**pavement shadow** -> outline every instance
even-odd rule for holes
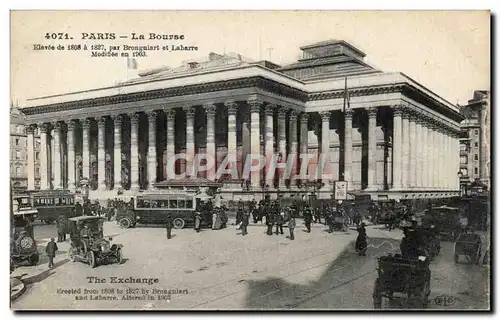
[[[368,288],[363,287],[352,289],[353,282],[376,271],[376,258],[394,251],[399,245],[399,241],[385,238],[369,238],[368,256],[360,257],[354,250],[355,241],[351,242],[337,258],[329,264],[325,272],[316,280],[305,285],[288,282],[285,278],[270,277],[264,280],[252,280],[244,281],[248,284],[246,294],[245,309],[261,310],[266,309],[293,309],[297,310],[304,309],[337,309],[345,304],[345,299],[359,299],[356,291],[365,292],[369,289],[371,295],[372,287]],[[327,305],[320,305],[308,306],[307,303],[317,297],[320,301],[328,300]],[[365,309],[373,309],[373,302],[366,304]],[[306,268],[303,272],[308,273]],[[373,274],[372,278],[377,276]]]
[[[27,278],[23,278],[26,274],[21,275],[21,276],[17,278],[21,280],[27,285],[34,284],[42,281],[46,279],[55,273],[55,271],[54,270],[61,266],[65,264],[69,261],[69,259],[65,259],[55,263],[53,268],[49,269],[46,270],[41,273],[32,276]]]

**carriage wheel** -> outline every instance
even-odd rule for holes
[[[95,268],[97,265],[95,254],[93,251],[89,251],[88,254],[88,259],[89,265],[93,268]]]
[[[382,307],[382,294],[381,290],[380,279],[377,279],[375,282],[373,294],[373,299],[374,309],[381,309]]]
[[[121,220],[120,218],[119,224],[120,228],[124,228],[125,229],[130,227],[131,225],[131,220],[128,218],[122,218]]]
[[[184,228],[185,225],[185,221],[184,220],[180,218],[175,218],[177,219],[174,219],[173,223],[173,227],[176,229],[180,229]]]

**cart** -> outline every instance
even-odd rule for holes
[[[481,254],[482,248],[481,239],[479,235],[474,233],[461,233],[458,237],[454,245],[454,257],[455,263],[459,263],[460,256],[465,256],[469,263],[475,264],[476,263],[480,263],[481,258]]]
[[[430,278],[429,259],[423,256],[408,259],[403,258],[399,255],[393,256],[389,255],[378,258],[378,277],[375,282],[373,296],[374,308],[378,309],[382,308],[382,304],[384,297],[390,300],[394,299],[394,293],[404,293],[408,298],[407,302],[412,308],[419,309],[426,308],[429,302],[430,288]]]
[[[346,217],[336,215],[338,216],[334,216],[332,220],[332,229],[336,231],[340,231],[346,232],[348,227],[348,222]]]

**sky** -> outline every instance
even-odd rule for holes
[[[490,89],[490,14],[486,11],[248,11],[186,11],[182,12],[164,11],[51,11],[12,11],[11,16],[11,98],[22,106],[25,99],[109,86],[127,78],[126,58],[98,58],[90,56],[90,50],[34,51],[32,45],[103,45],[107,48],[111,45],[166,45],[174,43],[198,47],[199,51],[166,51],[148,52],[148,57],[137,58],[139,71],[164,66],[176,67],[186,60],[205,60],[210,52],[236,52],[253,60],[267,59],[281,65],[296,61],[301,55],[300,46],[330,39],[346,40],[365,52],[367,62],[384,71],[391,72],[402,72],[450,102],[464,104],[471,98],[474,90]],[[181,34],[186,37],[183,41],[118,39],[112,40],[81,40],[81,33],[113,33],[121,35],[157,33],[162,34]],[[43,37],[52,32],[68,33],[72,40],[48,40]]]

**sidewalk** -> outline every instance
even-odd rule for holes
[[[11,301],[16,299],[20,296],[25,292],[26,288],[23,282],[17,278],[15,277],[11,277],[10,280],[10,287],[11,297]]]

